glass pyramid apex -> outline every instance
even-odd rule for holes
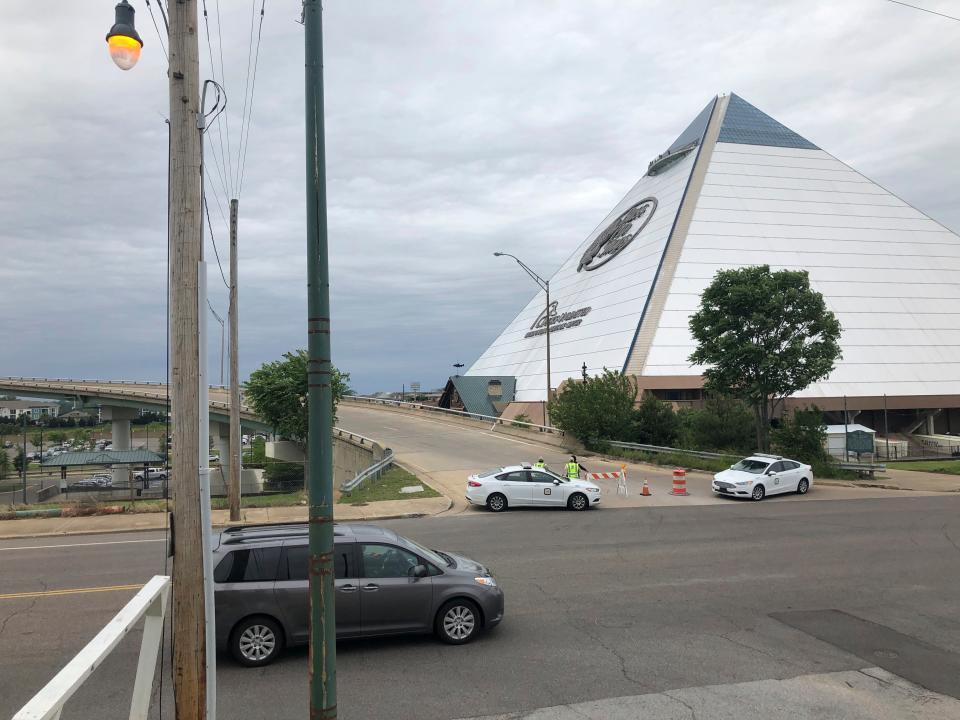
[[[737,95],[731,93],[718,138],[718,142],[806,149],[819,149],[817,146],[764,113]]]

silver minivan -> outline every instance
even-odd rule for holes
[[[504,614],[504,594],[486,567],[466,557],[426,548],[383,527],[363,524],[335,524],[335,617],[338,639],[409,633],[435,633],[441,640],[455,645],[472,641],[482,629],[497,626]],[[308,528],[306,524],[237,527],[222,532],[213,552],[217,641],[219,650],[227,650],[244,666],[263,666],[276,659],[285,646],[307,643],[309,637]]]

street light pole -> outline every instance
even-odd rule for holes
[[[330,348],[330,321],[325,164],[322,23],[321,0],[303,0],[303,18],[305,41],[307,251],[308,277],[308,448],[310,636],[309,655],[310,677],[310,718],[314,720],[331,720],[337,717],[336,678],[336,643],[334,571],[332,431],[333,421],[332,371]]]
[[[546,325],[546,399],[544,405],[544,425],[550,427],[548,410],[552,392],[551,373],[551,343],[550,339],[551,327],[551,310],[549,282],[541,277],[518,258],[512,254],[500,252],[494,252],[494,256],[499,257],[504,256],[513,258],[524,271],[545,291],[546,299],[545,319]]]

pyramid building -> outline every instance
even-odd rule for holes
[[[801,392],[792,403],[837,411],[845,401],[851,410],[878,411],[885,406],[927,423],[927,432],[960,433],[960,237],[735,94],[715,96],[668,149],[649,163],[646,173],[550,279],[551,386],[556,389],[565,379],[580,378],[584,364],[591,375],[610,367],[636,377],[640,388],[672,401],[699,398],[702,370],[686,360],[696,347],[687,322],[698,307],[701,294],[719,270],[762,264],[778,269],[803,269],[841,323],[843,356],[830,376]],[[546,395],[546,296],[542,291],[529,303],[471,367],[467,375],[515,377],[517,401],[542,401]]]

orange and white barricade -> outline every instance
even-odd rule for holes
[[[617,494],[626,497],[628,496],[628,492],[626,466],[622,464],[620,471],[610,472],[587,473],[587,479],[596,480],[617,480]]]

